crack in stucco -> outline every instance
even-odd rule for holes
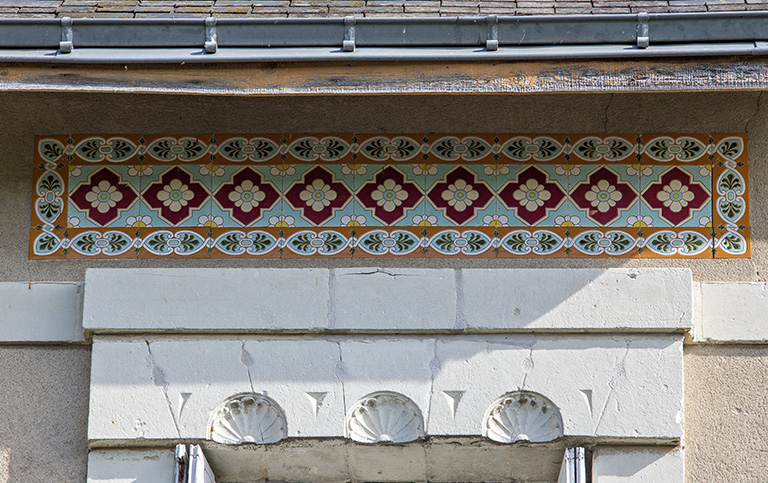
[[[168,388],[169,384],[167,380],[164,372],[156,363],[152,353],[149,340],[145,340],[149,358],[149,361],[152,367],[152,380],[154,385],[160,388],[165,400],[172,421],[178,437],[181,438],[178,422],[174,413],[168,392]]]
[[[434,338],[433,349],[433,357],[430,361],[429,368],[431,374],[430,381],[429,397],[427,409],[427,416],[426,421],[424,421],[424,432],[425,436],[430,425],[434,395],[434,389],[435,379],[439,372],[440,372],[441,364],[438,354],[438,340]]]
[[[387,275],[391,277],[405,277],[416,276],[418,275],[413,275],[401,273],[392,273],[378,267],[375,271],[359,272],[352,272],[343,274],[340,276],[350,276],[363,275],[365,276],[370,275],[383,274]]]
[[[245,347],[245,341],[241,341],[241,352],[240,359],[241,363],[245,366],[247,373],[250,388],[252,393],[255,393],[254,386],[252,381],[251,368],[254,364],[254,359]]]
[[[755,112],[750,116],[745,125],[744,131],[748,133],[750,124],[753,122],[756,117],[760,112],[762,105],[763,96],[766,91],[762,91],[758,94]]]
[[[348,410],[346,399],[346,392],[344,384],[344,380],[347,371],[345,363],[343,361],[343,353],[341,345],[341,342],[336,342],[339,349],[339,354],[338,358],[339,360],[334,369],[334,375],[339,382],[341,389],[341,396],[345,419],[344,424],[344,437],[348,437],[346,425],[346,417]],[[349,445],[344,445],[347,465],[347,469],[350,481],[355,481],[352,477],[353,473],[350,457]]]
[[[521,391],[525,389],[528,375],[534,366],[533,355],[533,347],[531,347],[528,356],[523,361],[523,366],[522,368],[524,373],[522,382],[520,387]]]
[[[605,133],[608,133],[609,114],[609,110],[612,104],[614,97],[614,93],[611,93],[607,104],[605,108],[604,115],[605,118],[604,122],[603,129]]]
[[[609,391],[594,430],[594,435],[597,436],[600,425],[607,410],[609,404],[618,384],[619,380],[626,377],[625,362],[630,350],[631,341],[627,340],[626,348],[622,356],[613,367],[612,372],[611,379],[608,381]]]
[[[335,328],[336,319],[335,314],[335,295],[336,277],[335,270],[330,270],[328,280],[328,287],[329,295],[327,305],[327,328],[330,330]]]

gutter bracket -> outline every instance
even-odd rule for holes
[[[487,32],[486,51],[498,51],[499,46],[498,33],[498,19],[496,15],[490,15],[486,17],[487,27]]]
[[[206,53],[211,54],[216,53],[218,48],[217,41],[216,17],[206,17],[205,20],[205,39],[204,48]]]
[[[642,12],[637,15],[637,37],[636,46],[641,49],[646,49],[649,45],[649,14],[645,12]]]
[[[344,19],[344,38],[342,48],[343,52],[354,52],[356,47],[355,42],[356,38],[356,34],[355,29],[356,21],[354,16],[345,16]]]
[[[768,42],[764,41],[755,41],[754,43],[754,47],[751,52],[752,55],[765,55],[768,51]]]
[[[73,30],[72,28],[73,22],[72,18],[68,17],[64,17],[60,19],[61,30],[61,34],[59,46],[59,52],[63,54],[67,54],[72,52],[73,48]]]

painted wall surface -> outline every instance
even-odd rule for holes
[[[686,482],[735,483],[760,481],[768,477],[768,406],[765,394],[768,383],[768,345],[703,345],[686,347],[684,352],[685,404],[685,438]]]
[[[90,346],[0,346],[0,483],[53,482],[69,483],[85,481],[87,458],[87,428],[90,361]]]
[[[4,116],[0,116],[1,165],[0,186],[0,276],[2,281],[82,281],[88,267],[338,267],[371,266],[371,260],[168,260],[28,261],[33,136],[38,134],[156,132],[161,133],[220,132],[224,133],[323,132],[542,132],[747,132],[749,136],[751,193],[752,259],[730,260],[622,260],[596,259],[416,260],[380,259],[375,265],[391,267],[442,268],[637,267],[690,267],[696,281],[765,281],[768,266],[768,176],[768,128],[768,110],[760,92],[735,93],[603,94],[506,96],[378,96],[250,98],[137,95],[25,93],[0,93]],[[87,455],[86,438],[90,348],[77,346],[0,346],[0,483],[34,481],[84,481]],[[685,436],[687,482],[754,481],[767,476],[768,409],[763,396],[768,382],[767,346],[688,346],[685,353]]]
[[[4,148],[0,155],[5,171],[0,180],[0,224],[4,231],[0,251],[6,281],[51,280],[81,281],[86,267],[164,267],[213,266],[246,267],[371,266],[371,260],[284,260],[170,261],[162,260],[37,262],[28,260],[28,227],[30,213],[33,136],[37,134],[70,133],[176,133],[209,132],[231,133],[310,132],[377,132],[386,133],[419,132],[623,132],[667,133],[684,132],[748,132],[751,166],[752,221],[765,219],[768,206],[764,203],[768,166],[759,162],[768,152],[768,130],[761,129],[768,112],[759,108],[759,93],[598,94],[515,96],[436,96],[256,97],[215,97],[25,93],[0,94],[6,115],[0,121],[0,139]],[[664,266],[691,267],[695,280],[760,280],[766,269],[766,227],[756,222],[752,233],[753,259],[720,261],[704,260],[541,260],[527,259],[501,260],[376,260],[379,266],[436,267],[610,267]]]
[[[33,481],[64,482],[85,481],[87,450],[86,436],[90,354],[89,348],[73,346],[40,347],[20,346],[3,346],[0,352],[0,415],[0,483]],[[765,369],[768,358],[768,346],[720,345],[716,346],[688,346],[685,350],[685,450],[687,482],[735,483],[756,481],[767,477],[768,459],[765,443],[768,439],[768,409],[763,395],[768,384],[768,373]],[[36,410],[30,410],[32,401]]]

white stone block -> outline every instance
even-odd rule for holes
[[[565,435],[646,438],[680,438],[682,434],[682,336],[655,337],[635,336],[626,340],[591,336],[574,336],[564,339],[554,336],[489,337],[485,340],[441,341],[438,345],[438,356],[440,368],[435,377],[428,434],[481,434],[484,414],[494,401],[505,393],[520,390],[537,392],[550,399],[561,411]],[[453,415],[452,411],[453,399],[448,395],[463,391]]]
[[[89,451],[88,458],[87,483],[146,483],[169,482],[173,480],[175,460],[173,449],[150,449],[138,450],[116,449],[99,449]]]
[[[308,330],[327,327],[328,306],[328,269],[87,269],[83,321],[84,328],[91,331],[194,330],[256,330],[297,329]]]
[[[147,341],[120,341],[104,342],[94,336],[92,354],[88,436],[89,440],[114,439],[166,439],[179,436],[170,400],[167,394],[167,383],[161,369],[156,366],[150,354]],[[185,354],[178,354],[182,359]]]
[[[338,344],[324,340],[304,341],[252,341],[245,341],[245,348],[252,357],[251,379],[255,392],[265,394],[279,402],[287,415],[288,437],[315,437],[334,436],[343,431],[344,406],[343,386],[338,376],[338,368],[340,364],[340,350]]]
[[[443,269],[412,269],[350,268],[352,269],[334,269],[334,329],[377,330],[415,330],[452,329],[456,327],[456,292],[455,271]]]
[[[226,398],[240,393],[255,392],[272,398],[285,412],[288,437],[313,437],[338,436],[343,433],[344,415],[342,386],[336,375],[340,352],[338,344],[326,341],[277,341],[194,339],[184,341],[155,339],[132,343],[122,343],[96,336],[94,342],[89,439],[173,438],[177,427],[181,438],[207,438],[208,424],[212,412]],[[162,421],[163,426],[143,424],[143,437],[136,434],[135,421],[146,422],[149,417]],[[116,381],[120,381],[118,389],[112,387]]]
[[[358,400],[371,393],[385,391],[403,394],[419,407],[427,434],[475,436],[483,434],[483,419],[492,402],[509,391],[524,390],[537,392],[550,399],[562,414],[564,435],[675,440],[682,436],[682,335],[669,334],[660,336],[642,335],[620,338],[592,335],[562,337],[555,335],[489,335],[441,336],[436,338],[352,337],[327,339],[305,336],[300,339],[273,339],[189,337],[183,338],[155,337],[133,341],[113,336],[94,336],[89,429],[90,440],[110,440],[206,438],[211,412],[226,398],[245,392],[255,392],[272,398],[284,410],[289,437],[343,437],[345,415]]]
[[[84,340],[81,322],[81,305],[82,283],[0,282],[0,342],[72,342]]]
[[[345,413],[359,400],[370,393],[381,391],[395,392],[405,395],[414,402],[425,416],[430,404],[431,386],[435,344],[434,339],[414,339],[366,338],[358,341],[341,341],[341,345],[343,365],[339,369],[339,376],[343,382],[346,399]]]
[[[701,337],[704,341],[729,342],[768,342],[768,284],[752,282],[708,282],[701,284],[701,292],[702,322]]]
[[[468,329],[575,330],[614,331],[620,330],[681,331],[690,328],[692,321],[692,281],[690,269],[661,269],[466,269],[461,271],[461,287],[460,310]]]
[[[658,447],[610,447],[598,446],[593,453],[592,479],[593,483],[684,483],[684,459],[683,452],[680,448]]]

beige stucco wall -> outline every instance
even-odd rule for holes
[[[768,400],[765,396],[768,385],[768,345],[703,345],[686,347],[684,355],[685,385],[685,435],[686,481],[690,483],[706,482],[711,483],[734,483],[764,481],[768,478]]]
[[[736,93],[606,94],[503,96],[377,96],[259,98],[39,93],[0,93],[0,133],[2,174],[0,178],[0,281],[82,281],[87,267],[210,267],[214,266],[327,267],[371,265],[371,260],[142,260],[28,261],[33,136],[39,134],[76,133],[185,133],[352,132],[605,132],[749,132],[752,236],[752,259],[726,260],[633,260],[611,259],[568,260],[378,259],[377,265],[420,267],[689,267],[697,281],[719,280],[764,281],[768,268],[768,223],[768,189],[768,107],[757,92]],[[53,481],[84,481],[87,450],[86,431],[90,350],[82,346],[3,346],[0,355],[0,482]],[[764,396],[768,382],[768,346],[690,346],[685,353],[686,389],[686,463],[689,482],[759,481],[768,474],[768,411]]]
[[[68,483],[85,481],[87,454],[87,428],[90,363],[90,348],[85,346],[8,346],[0,346],[0,483],[57,482]]]
[[[0,248],[4,280],[82,280],[86,267],[193,266],[261,266],[284,267],[371,265],[372,260],[241,260],[211,261],[157,260],[106,261],[102,260],[28,261],[28,247],[31,194],[31,162],[34,135],[78,133],[168,133],[373,132],[509,132],[540,133],[641,132],[645,133],[728,132],[748,132],[751,166],[751,221],[768,219],[768,162],[762,162],[768,156],[768,106],[758,112],[758,93],[740,93],[528,95],[423,96],[257,97],[207,97],[183,96],[26,93],[1,93],[0,141],[3,147],[0,157],[4,172],[0,179],[0,226],[4,227]],[[594,259],[584,260],[382,259],[375,262],[383,266],[438,267],[610,267],[660,266],[691,267],[695,280],[763,280],[761,273],[768,273],[768,224],[754,224],[752,235],[753,260],[646,260]]]

